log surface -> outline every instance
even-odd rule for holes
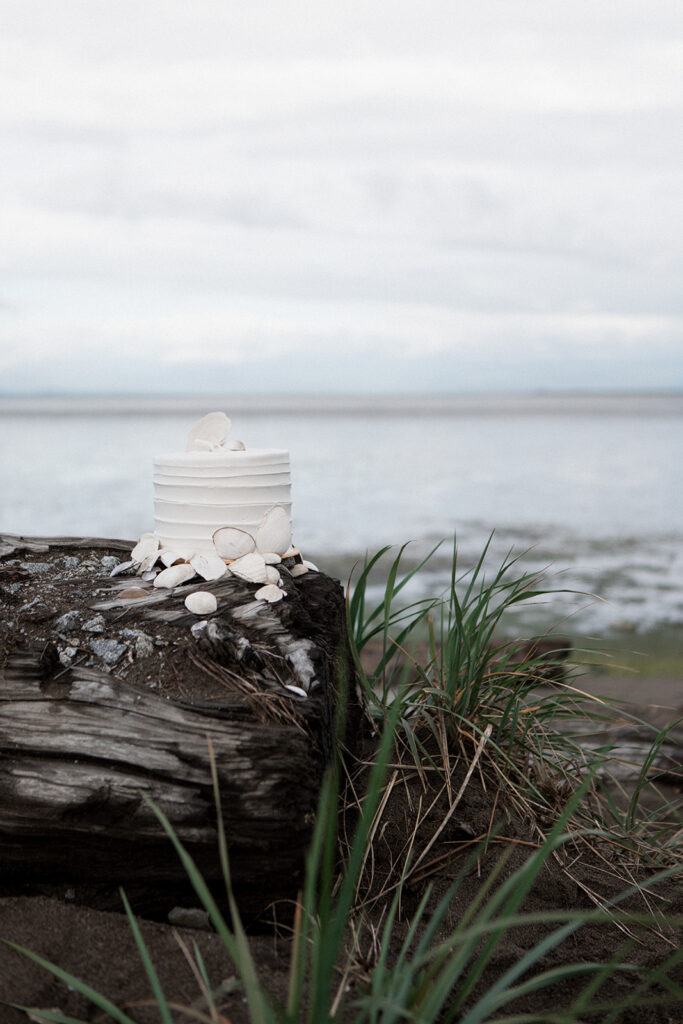
[[[353,681],[346,637],[344,601],[339,583],[313,571],[294,579],[281,569],[287,597],[273,606],[253,600],[256,587],[229,577],[209,584],[199,578],[173,591],[158,591],[135,576],[109,575],[133,546],[128,542],[83,538],[30,539],[1,536],[0,545],[0,865],[3,890],[25,884],[86,884],[99,893],[134,884],[155,891],[163,903],[163,890],[182,884],[185,874],[148,801],[161,808],[210,881],[218,878],[216,815],[211,776],[210,747],[215,757],[235,888],[244,911],[258,913],[274,899],[294,896],[300,881],[324,769],[332,749],[338,696]],[[214,592],[219,612],[203,620],[185,610],[184,596],[196,588]],[[138,588],[145,596],[124,596]]]

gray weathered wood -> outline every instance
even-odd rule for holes
[[[294,580],[281,570],[289,596],[274,606],[254,601],[254,587],[231,578],[209,583],[200,580],[172,591],[149,590],[146,598],[119,597],[139,579],[75,576],[72,582],[63,571],[31,574],[32,565],[16,558],[57,559],[66,551],[117,551],[123,561],[131,547],[128,542],[2,537],[0,543],[13,549],[0,556],[2,573],[21,580],[22,594],[6,604],[0,639],[7,652],[0,664],[0,885],[76,883],[97,889],[143,886],[152,905],[186,877],[148,802],[162,810],[209,880],[219,878],[215,805],[211,777],[211,749],[215,759],[236,892],[243,910],[258,912],[276,898],[294,896],[299,885],[325,765],[332,751],[338,695],[351,681],[342,594],[338,583],[316,572]],[[66,639],[56,628],[66,602],[89,616],[102,615],[105,638],[120,639],[133,627],[146,635],[163,629],[162,645],[140,663],[130,654],[110,667],[92,654],[93,640],[81,629]],[[184,609],[184,595],[199,586],[216,594],[220,611],[204,621]],[[144,683],[144,671],[159,662],[176,691],[154,690]],[[78,651],[70,665],[59,661],[68,642]]]

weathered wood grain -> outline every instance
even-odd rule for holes
[[[124,561],[131,546],[127,542],[1,537],[0,544],[13,547],[0,558],[16,585],[4,610],[5,657],[0,670],[0,887],[71,883],[95,889],[101,906],[103,889],[144,887],[149,904],[175,898],[165,895],[184,883],[185,874],[149,803],[161,808],[210,881],[220,878],[210,748],[215,759],[235,887],[243,911],[258,913],[274,899],[294,896],[299,885],[325,766],[333,747],[340,699],[346,712],[348,689],[354,685],[345,629],[344,600],[338,583],[319,573],[284,581],[289,596],[274,606],[253,600],[254,587],[234,579],[190,584],[172,591],[154,591],[136,601],[118,597],[132,580],[44,571],[32,575],[30,563],[15,564],[18,558],[63,559],[64,551],[118,551]],[[80,625],[67,637],[56,628],[65,607],[82,608],[82,620],[100,614],[102,635],[112,640],[132,633],[162,631],[151,653],[140,663],[131,653],[110,667],[91,653],[92,641]],[[184,595],[199,585],[217,596],[220,611],[204,621],[184,609]],[[66,643],[79,652],[68,665],[61,660]],[[156,672],[160,681],[156,691],[143,683]],[[46,615],[30,614],[43,605]]]

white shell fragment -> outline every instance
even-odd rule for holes
[[[207,615],[217,611],[217,600],[214,594],[206,591],[196,591],[186,596],[184,603],[186,608],[195,615]]]
[[[252,552],[230,563],[230,570],[231,574],[245,581],[255,583],[262,583],[266,582],[266,564],[262,556],[256,552]]]
[[[291,546],[291,520],[282,506],[274,506],[265,515],[255,534],[256,545],[257,551],[283,553]]]
[[[223,446],[231,428],[231,421],[223,412],[214,412],[206,415],[192,427],[187,439],[186,451],[211,451]]]
[[[157,560],[159,549],[159,539],[152,533],[143,534],[131,552],[131,557],[132,561],[139,564],[138,572],[144,572],[150,570]]]
[[[224,527],[215,531],[213,535],[213,541],[217,554],[223,559],[230,561],[236,560],[254,551],[256,546],[254,538],[247,532],[235,527]]]
[[[274,552],[259,552],[262,554],[265,561],[267,565],[276,565],[282,563],[282,557],[278,554]]]
[[[275,567],[270,565],[265,565],[265,583],[271,583],[277,585],[281,584],[281,579],[280,575],[278,571]]]
[[[211,555],[197,554],[190,559],[190,564],[194,569],[197,574],[207,581],[219,579],[228,573],[228,568],[223,559],[216,555]]]
[[[291,576],[295,578],[303,575],[308,573],[309,571],[308,567],[305,564],[299,563],[292,567],[289,571]]]
[[[306,697],[308,696],[305,690],[293,684],[285,684],[285,688],[298,695],[299,696]]]
[[[304,567],[315,572],[319,572],[318,567],[313,563],[309,561],[304,559],[302,563]]]
[[[243,442],[239,440],[233,440],[226,442],[225,447],[227,450],[234,451],[242,451],[246,450]]]
[[[159,559],[165,567],[169,567],[180,562],[184,561],[182,556],[168,549],[160,551]]]
[[[124,562],[119,563],[110,573],[110,577],[114,577],[120,574],[127,572],[133,568],[133,567],[137,567],[137,563],[133,560],[129,560]]]
[[[157,575],[154,581],[154,587],[159,588],[172,588],[178,586],[192,578],[196,575],[195,570],[192,566],[186,563],[181,563],[165,569]]]
[[[256,599],[270,603],[274,603],[280,600],[286,596],[286,592],[278,587],[276,584],[269,583],[259,589],[255,594]]]

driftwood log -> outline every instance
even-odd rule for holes
[[[231,577],[208,583],[199,578],[173,590],[160,590],[130,573],[110,574],[130,556],[131,542],[85,538],[30,539],[0,535],[0,891],[52,891],[61,885],[72,897],[97,906],[119,905],[118,886],[123,886],[142,911],[162,913],[184,898],[186,875],[149,802],[162,810],[210,883],[220,879],[211,759],[215,759],[235,892],[242,911],[259,915],[274,901],[297,895],[324,771],[335,741],[335,731],[345,723],[349,740],[358,726],[355,681],[347,644],[343,593],[337,582],[315,571],[294,578],[282,567],[286,598],[272,605],[254,600],[255,587]],[[184,597],[196,588],[213,592],[219,611],[203,619],[185,610]]]

